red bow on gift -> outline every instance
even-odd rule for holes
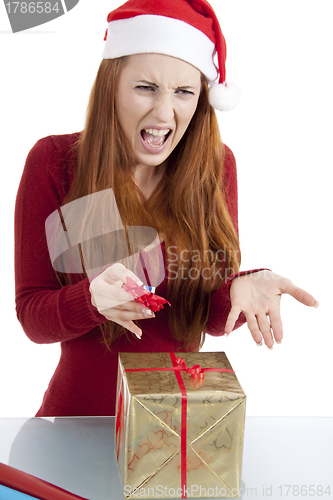
[[[126,285],[125,282],[122,286],[123,289],[134,297],[134,300],[142,304],[146,307],[150,309],[154,312],[156,312],[164,308],[163,304],[167,304],[171,305],[167,300],[146,290],[143,286],[139,286],[135,281],[128,277],[126,279]]]
[[[185,369],[187,373],[191,375],[191,377],[196,378],[203,379],[206,370],[202,369],[200,365],[194,365],[190,368],[188,368],[185,362],[182,358],[178,357],[176,359],[176,363],[180,366],[181,366],[184,371]]]

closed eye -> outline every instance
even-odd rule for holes
[[[182,95],[195,95],[194,92],[190,91],[186,89],[178,88],[175,92]]]
[[[149,92],[147,91],[155,91],[155,88],[151,86],[144,85],[141,85],[134,87],[139,90],[145,91]]]

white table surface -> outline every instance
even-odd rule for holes
[[[22,419],[0,419],[0,462],[10,465],[91,500],[123,500],[124,498],[113,449],[114,417]],[[325,499],[333,498],[333,418],[287,417],[246,417],[241,498],[246,499]]]

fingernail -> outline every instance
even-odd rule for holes
[[[140,340],[141,340],[141,336],[135,332],[133,331],[132,333]]]
[[[278,341],[276,341],[277,344],[281,344],[282,343],[282,339]]]
[[[142,313],[146,316],[150,317],[154,316],[154,313],[149,309],[142,309]]]
[[[145,284],[140,280],[136,280],[136,282],[139,286],[143,286]]]
[[[225,333],[224,335],[225,337],[229,337],[230,334]]]
[[[260,343],[256,343],[257,346],[262,346],[262,340]]]
[[[317,300],[314,306],[312,307],[317,308],[319,307],[319,303]]]
[[[268,346],[268,350],[273,350],[273,346],[269,347]]]

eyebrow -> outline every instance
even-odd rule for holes
[[[140,80],[135,83],[143,83],[150,86],[157,88],[159,88],[159,86],[155,83],[143,80]],[[195,88],[194,87],[188,86],[184,85],[186,86],[179,86],[175,89],[172,90],[182,89],[195,90]]]

